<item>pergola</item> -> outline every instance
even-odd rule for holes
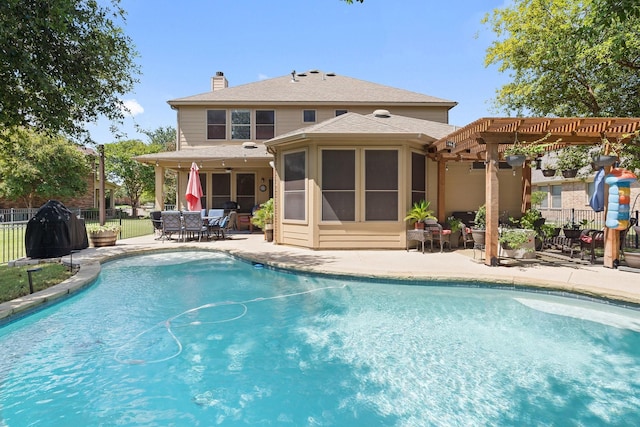
[[[438,162],[438,212],[444,212],[444,180],[445,162],[450,161],[485,161],[486,245],[485,265],[498,265],[499,190],[498,165],[502,153],[515,142],[526,144],[544,142],[546,152],[572,145],[604,145],[608,151],[608,143],[629,143],[640,132],[640,118],[581,118],[515,117],[513,118],[482,118],[471,123],[434,142],[428,150],[429,156]],[[614,268],[619,255],[619,231],[605,228],[605,254],[604,263],[606,267]],[[522,180],[523,211],[530,206],[531,180],[531,168],[525,161]]]

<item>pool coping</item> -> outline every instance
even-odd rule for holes
[[[610,289],[579,285],[546,279],[518,277],[514,275],[494,274],[489,269],[487,274],[478,275],[473,273],[451,272],[446,273],[434,271],[428,275],[414,274],[388,274],[346,271],[332,271],[322,268],[279,261],[269,256],[269,252],[260,252],[260,256],[240,248],[229,248],[207,247],[196,244],[185,244],[177,247],[141,246],[120,245],[96,250],[74,255],[74,265],[79,266],[78,272],[70,278],[54,286],[17,299],[0,304],[0,323],[10,322],[14,319],[83,290],[95,282],[101,270],[101,264],[119,258],[150,253],[184,251],[204,251],[226,253],[240,260],[278,270],[348,280],[382,281],[406,284],[441,285],[454,283],[459,286],[514,290],[550,294],[567,297],[590,300],[636,310],[640,310],[640,297],[637,293],[617,291],[614,295]],[[492,269],[497,267],[486,267]]]

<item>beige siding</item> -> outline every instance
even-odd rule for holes
[[[178,133],[180,149],[194,148],[230,142],[230,140],[207,140],[206,133],[206,122],[207,118],[206,111],[210,109],[224,109],[228,111],[232,109],[248,109],[252,111],[252,135],[255,135],[255,109],[268,110],[275,110],[275,134],[279,135],[314,124],[303,122],[303,110],[312,109],[316,111],[316,123],[335,117],[335,110],[342,109],[362,114],[371,114],[376,109],[369,106],[336,106],[315,107],[303,107],[287,108],[271,106],[247,107],[197,107],[181,106],[178,115],[179,120]],[[414,107],[395,107],[390,110],[391,114],[445,123],[448,119],[448,110],[444,107],[428,107],[424,108]],[[228,120],[227,125],[227,138],[230,138],[230,124]],[[385,108],[381,104],[380,108]]]

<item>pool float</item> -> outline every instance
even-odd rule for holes
[[[609,185],[608,208],[605,222],[605,226],[611,229],[620,230],[624,230],[629,227],[630,211],[630,184],[637,180],[637,176],[625,168],[613,168],[605,179],[605,183]]]

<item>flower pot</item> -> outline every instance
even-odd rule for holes
[[[502,250],[505,257],[517,259],[535,259],[536,255],[535,250],[536,252],[535,232],[534,230],[522,229],[516,230],[509,230],[513,232],[523,233],[527,235],[528,239],[525,243],[519,244],[517,248],[510,247],[507,242],[501,243]]]
[[[92,232],[87,233],[93,247],[97,247],[114,246],[116,243],[118,232],[113,230],[104,230],[100,231]]]
[[[562,172],[562,176],[565,178],[572,178],[576,177],[578,170],[579,169],[570,169],[568,170],[563,170]]]
[[[554,169],[543,169],[542,172],[544,177],[552,177],[556,175],[556,170]]]
[[[424,229],[424,222],[419,221],[414,223],[414,229],[419,230]]]
[[[526,156],[522,155],[509,155],[505,157],[505,160],[510,166],[515,167],[522,167],[526,159]]]
[[[462,234],[460,230],[454,232],[452,231],[450,235],[450,245],[451,249],[457,249],[459,246],[460,239]]]
[[[265,223],[264,226],[264,230],[265,240],[268,242],[272,242],[273,240],[273,223]]]
[[[471,232],[474,241],[474,245],[479,246],[484,246],[485,244],[485,236],[486,230],[482,229],[474,229],[472,228]]]
[[[640,252],[631,252],[625,251],[624,255],[624,259],[628,267],[640,269]]]
[[[579,238],[582,230],[579,229],[563,228],[563,233],[566,238],[577,239]]]
[[[617,158],[616,156],[606,155],[595,155],[592,157],[594,168],[598,169],[601,167],[605,167],[613,165],[616,162]]]

